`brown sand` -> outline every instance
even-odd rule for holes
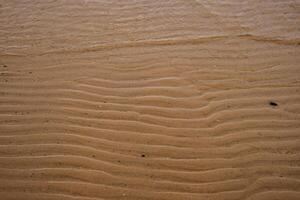
[[[239,200],[243,199],[252,200],[296,200],[300,199],[300,35],[300,1],[288,0],[284,1],[266,0],[241,1],[237,0],[214,1],[206,0],[170,0],[166,1],[150,0],[39,0],[1,0],[0,13],[0,183],[0,200],[101,200],[105,199],[118,200]]]

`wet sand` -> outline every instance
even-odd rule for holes
[[[119,1],[97,0],[64,0],[58,1],[0,0],[0,199],[9,200],[173,200],[266,200],[282,199],[300,200],[300,39],[300,1],[243,1],[234,0],[216,1],[200,0],[142,1],[130,0]]]

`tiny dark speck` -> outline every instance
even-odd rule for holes
[[[8,67],[6,66],[8,65],[3,65],[4,68]]]
[[[141,157],[145,157],[144,153],[143,155],[142,153]]]
[[[275,107],[279,105],[275,102],[271,101],[269,103],[270,105]]]

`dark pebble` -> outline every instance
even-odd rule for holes
[[[274,107],[278,106],[278,104],[276,102],[270,101],[269,104]]]

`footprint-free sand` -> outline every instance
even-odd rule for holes
[[[166,1],[150,0],[43,0],[39,1],[25,0],[0,0],[0,200],[7,200],[300,200],[300,4],[298,0],[274,1],[250,1],[230,0],[220,1],[198,0],[170,0]]]

